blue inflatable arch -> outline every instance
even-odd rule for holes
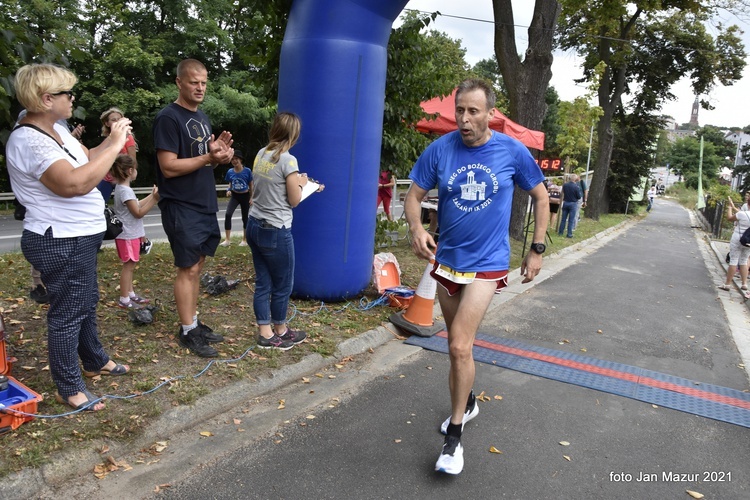
[[[326,301],[342,300],[358,295],[369,286],[372,275],[376,214],[377,180],[379,171],[388,41],[392,24],[409,0],[298,0],[293,3],[281,51],[279,90],[279,110],[297,113],[302,119],[302,134],[292,153],[298,158],[301,171],[326,185],[325,192],[310,197],[295,211],[293,229],[296,259],[293,296]]]

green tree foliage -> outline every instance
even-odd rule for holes
[[[423,16],[415,12],[409,12],[404,15],[403,24],[392,31],[388,47],[388,61],[385,104],[383,120],[383,139],[381,153],[381,167],[390,169],[398,178],[406,177],[419,155],[431,140],[415,130],[414,125],[426,115],[419,104],[436,96],[449,95],[460,81],[468,76],[468,66],[464,60],[465,50],[461,48],[460,43],[437,31],[423,32],[439,13]]]
[[[591,128],[601,116],[601,108],[590,106],[586,98],[580,97],[570,102],[560,102],[560,120],[561,132],[557,137],[557,143],[560,148],[560,154],[566,172],[575,171],[579,164],[579,158],[588,150],[591,137]]]
[[[657,146],[656,138],[663,127],[663,121],[654,115],[642,112],[642,110],[635,108],[626,113],[624,109],[617,112],[614,119],[615,135],[612,157],[612,166],[606,193],[608,205],[615,211],[624,211],[628,200],[635,187],[641,183],[641,178],[650,176],[650,171],[654,164],[654,158]]]
[[[717,2],[702,2],[695,0],[660,1],[646,0],[626,3],[614,0],[562,0],[563,10],[560,26],[560,44],[562,48],[576,50],[584,60],[584,74],[586,79],[591,80],[598,64],[603,62],[607,65],[598,90],[598,103],[604,112],[597,129],[599,149],[586,215],[595,219],[608,210],[606,190],[614,142],[613,120],[616,112],[622,107],[622,98],[627,92],[633,96],[641,113],[653,113],[665,100],[673,97],[670,92],[671,85],[684,76],[690,77],[695,94],[706,94],[717,83],[728,85],[740,78],[745,65],[745,52],[736,27],[718,28],[719,33],[715,38],[707,33],[704,24],[716,10]]]
[[[671,168],[678,174],[683,176],[686,187],[697,188],[698,184],[698,174],[700,159],[700,138],[694,137],[687,137],[676,140],[667,158]],[[721,165],[721,158],[717,153],[717,147],[711,142],[704,140],[702,171],[704,186],[709,186],[712,180],[716,179]]]
[[[215,131],[231,130],[236,145],[250,155],[267,140],[267,125],[275,110],[279,55],[291,0],[214,0],[210,1],[160,0],[149,2],[138,0],[126,3],[97,0],[35,0],[31,2],[0,1],[0,6],[6,15],[0,22],[0,57],[4,58],[0,72],[0,139],[4,143],[20,109],[14,99],[12,76],[19,67],[30,62],[55,62],[69,67],[80,79],[74,90],[76,97],[73,121],[85,124],[84,143],[91,148],[101,142],[100,113],[112,106],[120,107],[133,122],[141,167],[138,183],[144,185],[154,182],[151,124],[156,113],[176,98],[175,71],[178,62],[187,57],[195,57],[206,64],[209,74],[209,88],[203,108],[211,118]],[[9,190],[6,170],[0,168],[0,190]],[[224,169],[216,169],[217,179],[223,178]]]
[[[541,129],[545,134],[545,149],[542,155],[547,158],[558,158],[561,154],[561,149],[558,143],[558,137],[563,131],[560,121],[560,108],[561,102],[555,87],[549,86],[545,94],[545,101],[547,108]]]

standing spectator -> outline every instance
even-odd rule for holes
[[[49,297],[45,286],[41,279],[41,273],[31,265],[31,289],[29,293],[29,297],[36,302],[40,304],[45,304],[49,302]],[[80,141],[86,127],[81,124],[74,126],[69,123],[67,119],[60,119],[57,123],[69,131],[74,138]],[[16,206],[14,213],[14,218],[21,221],[24,220],[26,209],[15,197],[14,202]],[[28,110],[24,109],[19,114],[17,119],[16,126],[26,115]]]
[[[576,181],[576,174],[569,174],[567,182],[563,183],[562,190],[563,195],[562,200],[562,210],[560,224],[558,231],[558,235],[562,235],[565,230],[567,223],[567,238],[572,238],[577,206],[578,201],[582,198],[580,187]]]
[[[288,152],[299,139],[301,124],[299,117],[291,113],[281,112],[274,118],[269,134],[269,144],[257,153],[253,166],[255,185],[247,228],[247,240],[251,249],[256,276],[256,286],[253,302],[254,312],[259,329],[257,344],[259,348],[287,350],[304,340],[308,334],[290,329],[287,324],[287,312],[290,295],[292,291],[295,266],[294,244],[291,229],[293,217],[292,209],[302,201],[302,189],[308,182],[306,174],[300,174],[297,159]]]
[[[472,346],[480,323],[494,295],[506,286],[510,257],[508,232],[514,188],[516,184],[530,193],[533,201],[535,223],[531,249],[522,262],[521,273],[525,275],[523,282],[532,281],[540,270],[549,213],[548,196],[543,184],[544,176],[528,150],[519,141],[489,129],[489,122],[495,112],[495,93],[486,81],[472,78],[461,83],[456,91],[455,114],[459,130],[445,135],[433,142],[418,159],[409,176],[413,183],[407,194],[405,207],[414,253],[423,258],[436,260],[432,275],[438,282],[438,298],[447,325],[450,360],[449,388],[451,399],[451,415],[440,427],[446,437],[434,470],[456,475],[463,470],[463,450],[461,437],[464,424],[477,415],[478,407],[472,390],[475,374]],[[439,194],[437,215],[440,229],[440,243],[435,256],[436,243],[421,223],[421,201],[428,191],[437,186]]]
[[[102,125],[101,134],[105,139],[110,135],[111,131],[112,125],[124,117],[122,112],[119,108],[113,107],[100,114],[100,118]],[[110,198],[116,182],[110,171],[107,174],[97,186],[106,204]],[[133,160],[136,160],[137,146],[132,132],[127,138],[125,144],[119,154],[126,154],[131,156]]]
[[[379,179],[377,201],[377,207],[379,207],[382,201],[384,212],[388,220],[392,222],[391,206],[393,189],[396,184],[396,180],[392,173],[388,170],[384,170],[380,172]]]
[[[113,176],[117,183],[114,196],[114,211],[123,224],[123,230],[115,239],[116,248],[123,265],[120,277],[120,297],[117,305],[128,310],[150,302],[150,300],[136,294],[133,287],[133,277],[135,268],[140,259],[141,239],[146,235],[142,219],[153,207],[158,200],[158,189],[154,186],[150,195],[139,201],[130,185],[137,177],[138,173],[137,164],[131,156],[121,154],[116,159],[111,170]]]
[[[732,282],[736,269],[739,268],[741,283],[741,289],[746,297],[747,296],[748,286],[747,287],[748,269],[748,257],[750,257],[750,247],[743,246],[740,242],[741,235],[750,227],[750,212],[737,209],[731,197],[728,197],[728,210],[727,219],[736,223],[730,241],[729,261],[725,281],[719,288],[728,291]],[[745,198],[748,199],[748,193],[745,193]]]
[[[31,64],[20,68],[15,76],[16,96],[28,112],[11,134],[6,146],[8,171],[16,195],[27,210],[20,244],[25,257],[39,271],[48,291],[50,304],[47,316],[50,373],[57,387],[56,400],[75,409],[102,410],[105,406],[88,389],[83,381],[78,359],[82,361],[85,376],[123,375],[129,372],[129,366],[116,364],[106,353],[98,337],[96,309],[99,298],[97,278],[97,249],[101,242],[106,226],[103,215],[104,204],[96,186],[109,169],[130,132],[130,120],[121,120],[115,125],[109,138],[93,150],[89,150],[73,137],[67,128],[55,122],[71,117],[74,99],[72,89],[78,79],[69,70],[50,64]]]
[[[548,186],[549,202],[551,218],[550,222],[550,226],[554,231],[557,220],[557,216],[561,203],[562,192],[561,191],[561,187],[557,185],[554,181],[550,181]]]
[[[582,209],[586,207],[589,190],[587,184],[586,180],[582,179],[580,176],[576,175],[576,181],[578,184],[582,194],[582,198],[578,200],[577,204],[576,213],[574,218],[573,231],[575,229],[582,216]]]
[[[213,169],[218,165],[229,163],[233,155],[231,134],[224,130],[215,141],[209,119],[198,107],[204,100],[207,82],[207,71],[203,63],[194,59],[185,59],[177,65],[176,83],[179,93],[177,99],[157,114],[153,124],[154,144],[157,154],[157,181],[162,222],[172,250],[177,273],[174,285],[174,293],[180,324],[176,337],[181,346],[202,357],[214,357],[219,354],[209,343],[224,341],[222,337],[197,319],[197,308],[201,273],[207,256],[213,256],[222,237],[216,216],[218,205]]]
[[[647,213],[648,211],[649,213],[652,208],[654,199],[656,195],[657,191],[656,186],[652,185],[647,194],[648,198]]]
[[[229,188],[226,193],[226,197],[231,197],[226,210],[225,219],[225,229],[226,237],[221,246],[229,246],[232,226],[232,217],[238,205],[241,207],[242,220],[243,222],[242,239],[239,246],[247,246],[245,230],[247,226],[249,209],[252,202],[253,182],[252,171],[243,165],[243,155],[241,151],[235,149],[231,163],[232,167],[225,176],[225,181],[229,183]]]

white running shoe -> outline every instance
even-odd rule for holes
[[[449,435],[445,437],[444,444],[440,455],[436,463],[435,470],[441,472],[449,474],[458,474],[462,471],[464,463],[463,454],[463,448],[459,438]]]
[[[231,244],[229,240],[225,240],[220,243],[220,246],[224,247],[228,247]]]
[[[463,416],[462,423],[462,430],[464,425],[470,421],[478,415],[478,405],[475,398],[471,407],[467,407]],[[441,433],[445,435],[447,434],[447,429],[450,422],[450,415],[442,424],[440,428]]]

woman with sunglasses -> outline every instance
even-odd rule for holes
[[[129,366],[118,364],[109,358],[98,337],[96,311],[99,298],[97,279],[97,251],[106,227],[103,215],[104,202],[96,187],[109,170],[130,132],[130,120],[124,119],[114,124],[110,136],[96,148],[89,150],[56,121],[71,118],[75,98],[71,89],[78,79],[67,69],[51,64],[30,64],[19,69],[15,77],[16,97],[27,113],[12,132],[6,146],[7,167],[15,195],[27,209],[21,243],[24,256],[40,273],[49,293],[50,305],[47,316],[49,361],[51,375],[57,387],[56,400],[78,410],[101,410],[105,406],[88,389],[84,382],[78,360],[82,362],[84,375],[91,377],[99,375],[123,375],[129,372]]]

